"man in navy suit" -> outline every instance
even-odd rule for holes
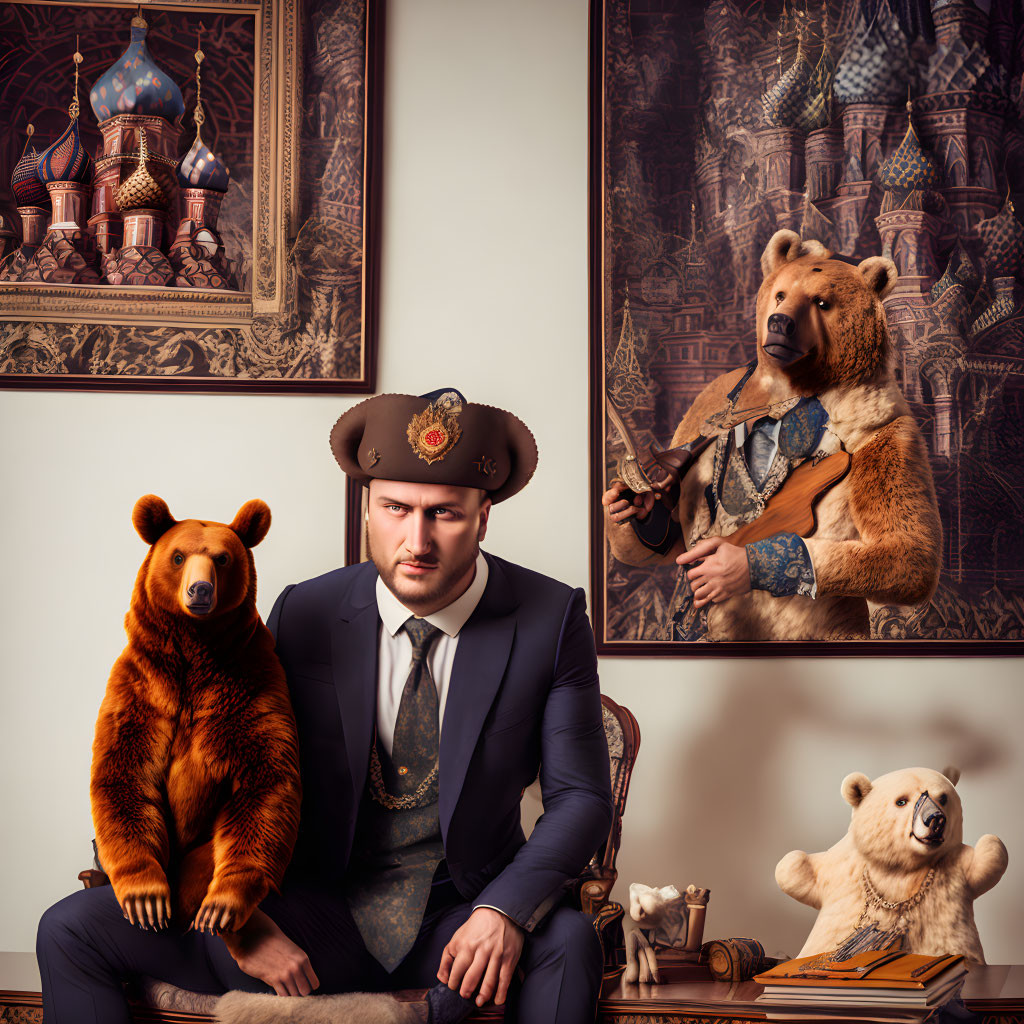
[[[509,1020],[571,1024],[593,1021],[601,976],[601,948],[589,918],[565,905],[565,890],[608,834],[612,810],[595,652],[583,592],[480,551],[491,507],[524,487],[536,467],[536,442],[521,420],[502,410],[470,403],[449,389],[426,396],[382,395],[361,403],[341,416],[331,435],[331,448],[344,471],[368,487],[367,536],[371,560],[285,589],[268,619],[288,680],[299,733],[304,795],[299,840],[280,894],[270,894],[240,932],[221,936],[141,934],[98,898],[61,901],[41,922],[39,948],[48,1024],[93,1019],[70,1009],[91,975],[89,1004],[104,1022],[121,1020],[112,991],[119,969],[148,973],[201,992],[238,988],[292,995],[433,986],[428,997],[431,1021],[456,1021],[478,1004],[509,1001]],[[545,810],[527,842],[520,825],[520,795],[539,773]],[[94,966],[106,958],[100,982]],[[509,986],[518,967],[522,983]]]

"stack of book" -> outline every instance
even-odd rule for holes
[[[942,1005],[957,994],[968,971],[962,956],[930,956],[894,951],[869,951],[857,954],[845,960],[832,960],[828,954],[800,958],[785,962],[757,976],[754,980],[764,986],[764,993],[757,999],[759,1003],[779,1006],[827,1009],[855,1008],[868,1011],[876,1010],[878,1019],[889,1017],[889,1011],[927,1011]]]

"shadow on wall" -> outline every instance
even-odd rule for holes
[[[648,788],[643,800],[656,800],[659,810],[654,827],[641,837],[631,836],[627,807],[616,899],[628,900],[628,883],[639,881],[655,885],[694,883],[712,889],[705,939],[747,935],[760,939],[770,954],[797,953],[817,913],[782,894],[774,882],[774,866],[789,849],[823,850],[839,840],[848,826],[850,810],[839,793],[844,775],[859,769],[872,777],[916,763],[940,769],[951,763],[973,776],[1004,766],[1010,753],[1004,739],[986,734],[949,711],[920,707],[921,688],[915,688],[917,699],[894,699],[887,715],[872,686],[872,700],[863,700],[854,687],[846,689],[820,678],[801,663],[760,662],[741,669],[716,688],[716,708],[697,733],[681,735],[678,745],[653,770],[645,764],[645,777],[657,777],[657,795]]]

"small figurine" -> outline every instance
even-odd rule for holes
[[[627,964],[623,980],[629,983],[660,983],[656,949],[671,949],[675,959],[696,962],[699,957],[710,890],[689,885],[682,895],[674,885],[657,888],[634,882],[630,887],[630,917],[640,926],[628,933],[625,938]]]

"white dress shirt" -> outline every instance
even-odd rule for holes
[[[401,699],[412,665],[412,644],[408,635],[401,627],[413,613],[405,607],[378,576],[376,587],[377,606],[383,627],[380,631],[377,685],[377,735],[389,756],[392,752],[395,727]],[[427,662],[438,692],[439,736],[443,723],[447,694],[460,631],[477,606],[487,584],[489,569],[482,554],[478,554],[475,566],[475,575],[467,590],[452,603],[424,617],[426,621],[441,629],[441,635],[433,641],[427,656]]]

